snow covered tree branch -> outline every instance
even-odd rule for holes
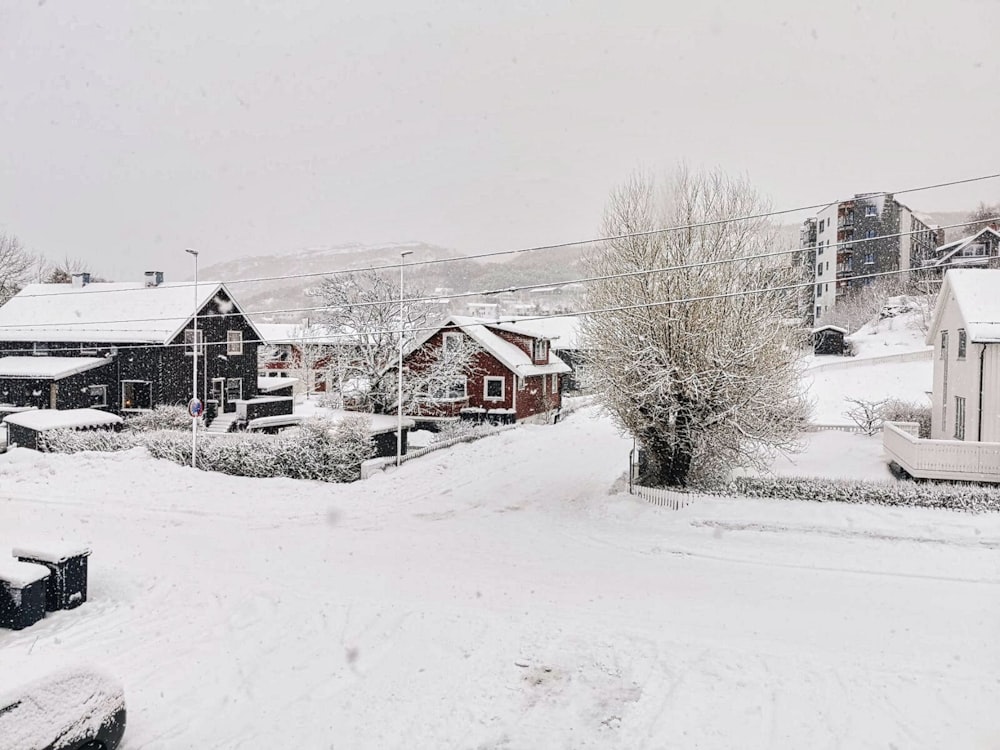
[[[774,249],[775,229],[763,219],[725,220],[765,212],[767,205],[747,182],[730,178],[719,172],[695,173],[681,168],[664,184],[646,175],[635,175],[613,192],[605,212],[603,231],[608,237],[666,226],[721,222],[713,225],[604,242],[587,260],[591,274],[598,275],[716,261],[727,262],[604,281],[588,286],[586,308],[642,307],[591,314],[582,323],[590,354],[588,364],[601,400],[620,426],[641,441],[649,461],[646,481],[658,485],[679,486],[716,479],[735,466],[760,466],[776,450],[794,450],[808,409],[800,391],[798,366],[803,344],[803,327],[791,323],[796,307],[796,294],[772,289],[797,281],[798,269],[777,259],[754,259],[747,257]]]
[[[426,330],[431,321],[431,308],[427,303],[406,301],[402,306],[403,328],[400,332],[400,287],[386,276],[372,270],[325,279],[318,293],[326,307],[323,319],[328,328],[346,335],[344,346],[329,347],[327,370],[331,382],[339,384],[342,396],[358,409],[382,414],[395,412],[398,400],[397,367],[401,334],[404,349]],[[403,400],[404,411],[411,411],[415,401],[451,391],[460,381],[463,385],[480,348],[471,341],[464,340],[446,351],[442,348],[435,353],[421,353],[404,369]],[[419,290],[408,288],[407,295],[410,299],[424,296]]]

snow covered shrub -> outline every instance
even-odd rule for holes
[[[884,420],[883,412],[888,400],[870,400],[851,398],[845,398],[845,401],[854,405],[843,414],[849,418],[867,435],[874,435],[881,431]]]
[[[785,477],[739,477],[732,481],[723,493],[750,497],[807,501],[861,503],[878,505],[938,508],[972,512],[1000,511],[1000,488],[971,485],[899,481],[872,481]]]
[[[371,457],[374,450],[367,417],[360,415],[342,420],[336,426],[319,420],[304,423],[301,427],[277,436],[241,433],[200,437],[198,444],[197,467],[203,470],[250,477],[283,477],[331,482],[350,482],[361,478],[361,463]],[[191,433],[177,430],[160,430],[151,432],[131,431],[122,432],[54,430],[44,433],[40,441],[40,449],[51,452],[72,453],[88,450],[116,451],[144,445],[152,457],[171,461],[181,465],[191,465]]]
[[[918,403],[908,402],[898,399],[891,399],[883,403],[881,411],[882,422],[913,422],[919,424],[919,437],[925,439],[930,438],[931,426],[931,406],[922,406]]]
[[[60,453],[75,453],[83,451],[94,451],[109,452],[127,450],[141,444],[141,438],[127,432],[118,432],[107,430],[86,430],[57,429],[41,432],[38,437],[38,449],[43,452]]]
[[[145,432],[149,432],[161,430],[190,430],[192,419],[185,407],[177,405],[159,405],[150,411],[146,411],[126,416],[125,425],[127,429]],[[199,427],[203,422],[199,420]]]

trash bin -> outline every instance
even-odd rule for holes
[[[0,560],[0,627],[19,630],[34,624],[43,618],[46,610],[46,579],[51,576],[49,569],[41,565],[10,560]]]
[[[46,587],[45,611],[53,611],[75,608],[87,600],[87,591],[88,557],[91,553],[90,547],[59,542],[27,547],[18,547],[13,550],[14,557],[23,562],[40,564],[46,567],[50,572]]]

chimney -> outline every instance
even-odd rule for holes
[[[82,288],[90,283],[91,274],[86,272],[82,272],[80,273],[75,273],[71,274],[71,282],[73,288]]]
[[[162,284],[164,279],[162,271],[145,271],[145,287],[148,288],[157,287]]]

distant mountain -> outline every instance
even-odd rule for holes
[[[535,306],[539,312],[573,307],[580,290],[559,290],[557,294],[499,293],[503,290],[528,285],[547,285],[586,276],[582,259],[591,246],[578,246],[513,254],[480,259],[468,258],[458,250],[421,242],[402,242],[377,245],[352,243],[308,248],[217,263],[201,269],[201,278],[223,280],[230,285],[245,310],[257,319],[279,322],[297,322],[306,317],[316,317],[317,313],[304,309],[317,306],[320,301],[309,293],[321,284],[325,273],[342,270],[398,265],[401,252],[410,251],[407,261],[413,265],[404,272],[408,290],[445,297],[470,291],[491,291],[495,294],[458,297],[445,305],[451,312],[468,313],[468,303],[501,304],[500,312],[508,315],[516,305],[520,314],[530,314],[528,307]],[[777,249],[798,247],[799,224],[785,224],[778,227]],[[925,212],[936,224],[945,225],[963,222],[966,212]],[[961,228],[945,230],[948,241],[962,235]],[[247,279],[265,279],[244,283]]]

